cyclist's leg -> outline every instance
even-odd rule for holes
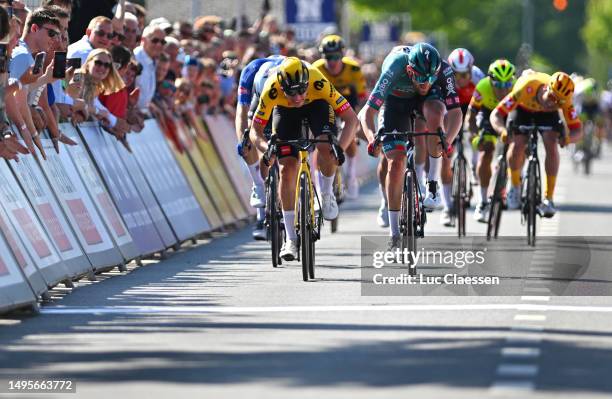
[[[486,203],[488,200],[488,189],[492,173],[492,165],[497,138],[492,135],[484,135],[482,142],[479,145],[478,151],[477,172],[480,184],[481,203]]]
[[[516,128],[520,125],[527,125],[531,124],[531,120],[532,114],[520,109],[511,112],[508,116],[506,123],[508,131],[512,131],[513,136],[511,144],[508,150],[507,157],[510,174],[511,187],[508,196],[508,207],[512,209],[518,207],[517,201],[519,201],[521,178],[521,172],[525,159],[525,149],[528,141],[528,137]]]
[[[427,137],[427,149],[429,156],[429,169],[427,177],[428,185],[428,194],[423,205],[431,209],[437,209],[441,207],[442,203],[438,188],[438,181],[440,169],[442,165],[441,149],[438,137]],[[443,127],[446,108],[443,102],[437,99],[433,98],[425,100],[422,106],[423,112],[426,122],[426,127],[427,131],[434,132]],[[445,181],[442,182],[451,186],[452,180],[452,173],[450,170],[450,161],[445,165],[447,169],[444,175]]]
[[[293,146],[281,146],[278,150],[277,155],[279,164],[280,180],[280,194],[286,235],[288,240],[295,242],[297,241],[297,235],[294,228],[295,216],[295,190],[297,178],[298,162],[298,152]],[[302,115],[299,108],[292,108],[276,107],[273,112],[273,131],[280,140],[300,139]]]
[[[404,173],[406,169],[406,143],[405,139],[389,136],[385,136],[382,140],[383,153],[387,164],[387,172],[385,182],[386,192],[388,204],[388,212],[390,236],[395,237],[399,237],[400,233],[399,221],[403,189]],[[411,130],[411,125],[409,115],[412,104],[411,100],[395,99],[388,100],[380,114],[379,125],[384,131],[397,131],[399,132]]]
[[[330,144],[319,143],[316,147],[317,160],[319,172],[319,184],[323,217],[328,220],[333,220],[337,218],[338,214],[338,206],[333,191],[333,184],[335,177],[337,166],[337,159],[334,158]],[[326,139],[331,135],[336,137],[337,133],[335,114],[333,110],[325,100],[317,100],[303,107],[305,116],[308,120],[311,132],[315,138],[322,139]]]
[[[243,148],[243,157],[253,181],[253,187],[250,202],[251,206],[258,208],[258,221],[263,221],[263,215],[265,215],[264,207],[265,205],[265,190],[260,161],[261,155],[257,150],[256,147],[249,142],[250,146],[251,147]],[[251,119],[257,107],[259,100],[258,96],[254,96],[248,113],[249,119]]]
[[[552,126],[554,130],[542,133],[544,147],[546,152],[545,161],[545,172],[546,176],[545,185],[545,200],[544,204],[543,215],[551,218],[555,212],[553,199],[560,162],[559,149],[559,133],[563,127],[556,111],[551,113],[544,113],[540,114],[536,122],[544,126]]]

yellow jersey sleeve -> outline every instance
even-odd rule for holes
[[[564,117],[569,129],[576,129],[581,127],[582,123],[578,116],[578,115],[572,103],[570,102],[563,106],[562,110]]]
[[[307,92],[307,103],[311,102],[315,100],[325,100],[337,114],[341,114],[349,108],[351,107],[347,100],[337,91],[329,80],[315,67],[311,66],[309,69],[309,84]]]
[[[505,116],[514,110],[523,100],[524,95],[525,97],[526,88],[529,87],[533,80],[532,75],[527,75],[518,79],[516,83],[510,93],[500,101],[496,108],[500,112]]]
[[[279,104],[281,98],[285,96],[276,80],[276,74],[271,74],[266,81],[260,97],[259,103],[253,118],[253,122],[263,126],[265,126],[270,118],[274,107]]]

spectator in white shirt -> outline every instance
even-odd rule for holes
[[[102,16],[97,16],[91,20],[86,30],[86,34],[78,41],[72,44],[68,48],[68,52],[67,56],[70,58],[80,57],[82,65],[84,65],[89,53],[94,49],[100,48],[109,49],[114,35],[112,26],[112,22],[109,18]]]
[[[136,85],[140,88],[140,94],[138,107],[142,112],[147,113],[156,89],[156,67],[155,62],[162,52],[166,43],[165,40],[166,33],[158,26],[148,26],[144,29],[142,38],[141,45],[134,50],[135,59],[142,65],[142,72],[136,81]]]

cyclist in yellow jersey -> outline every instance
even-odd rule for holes
[[[477,221],[486,223],[489,209],[488,198],[488,188],[492,173],[491,167],[497,139],[492,133],[496,134],[489,122],[490,114],[504,97],[509,94],[515,82],[515,66],[506,59],[498,59],[489,66],[487,76],[478,83],[470,101],[465,118],[465,123],[468,127],[471,134],[473,147],[478,151],[476,170],[480,187],[480,201],[475,210],[474,217]],[[479,137],[479,131],[485,131],[483,135]]]
[[[545,166],[546,176],[546,185],[545,198],[537,211],[544,217],[553,217],[556,212],[553,201],[554,191],[559,165],[559,154],[558,145],[560,133],[564,128],[559,116],[560,109],[570,131],[569,137],[564,137],[564,145],[578,141],[582,134],[582,127],[581,122],[572,104],[572,98],[574,90],[574,84],[570,76],[563,72],[556,72],[552,76],[537,72],[528,72],[523,74],[517,81],[512,91],[499,103],[491,114],[490,121],[493,127],[501,136],[503,141],[507,142],[508,128],[513,132],[513,144],[509,150],[508,161],[511,171],[511,188],[508,193],[508,208],[513,209],[520,207],[520,174],[525,158],[525,149],[528,137],[520,133],[515,127],[522,125],[529,125],[533,122],[542,126],[553,126],[553,131],[542,132],[543,141],[546,152]],[[504,122],[506,115],[509,119]]]
[[[307,119],[310,130],[316,138],[324,139],[337,133],[335,116],[338,115],[345,123],[344,129],[339,141],[341,155],[354,139],[358,123],[357,116],[348,102],[321,73],[318,69],[295,57],[288,57],[279,65],[276,73],[269,76],[264,85],[251,127],[251,138],[256,147],[264,154],[268,146],[264,134],[264,128],[271,116],[273,133],[281,140],[290,140],[302,138],[302,120]],[[280,164],[280,194],[287,240],[279,253],[282,258],[289,261],[297,258],[297,237],[294,227],[295,216],[294,211],[296,185],[298,165],[298,152],[295,148],[282,146],[277,156]],[[333,192],[333,183],[338,161],[334,158],[329,144],[317,144],[320,191],[322,199],[321,210],[325,219],[332,220],[338,217],[338,207]]]
[[[367,97],[366,82],[358,62],[351,58],[343,56],[345,47],[342,37],[335,35],[328,35],[323,38],[319,47],[319,51],[324,58],[319,59],[313,63],[321,72],[348,101],[357,113],[360,107],[364,104]],[[347,190],[346,194],[347,198],[353,199],[357,197],[359,188],[356,175],[357,157],[357,150],[358,140],[356,139],[347,149],[346,153],[347,157]]]

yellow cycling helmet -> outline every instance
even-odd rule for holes
[[[344,41],[341,36],[337,35],[326,35],[321,41],[319,48],[319,52],[323,54],[338,53],[342,53],[345,47]]]
[[[573,94],[574,90],[574,83],[570,76],[563,72],[555,72],[550,78],[548,84],[549,89],[563,102],[569,100]]]
[[[279,66],[277,72],[277,80],[283,90],[287,95],[292,96],[298,94],[302,94],[307,90],[309,78],[309,72],[306,63],[295,57],[287,57]]]

